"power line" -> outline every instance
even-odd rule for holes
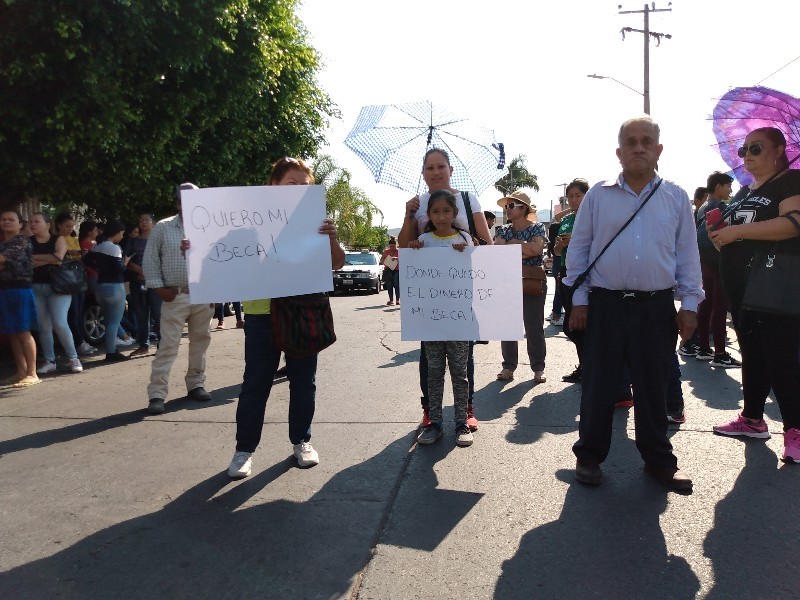
[[[769,75],[760,81],[755,84],[757,86],[782,70],[799,59],[800,59],[800,56],[798,56]]]

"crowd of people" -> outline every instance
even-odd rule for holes
[[[738,153],[755,181],[730,199],[733,178],[714,171],[691,203],[684,189],[658,175],[656,168],[662,149],[659,126],[647,116],[624,122],[619,132],[617,155],[623,169],[617,178],[593,185],[579,177],[566,186],[567,208],[556,214],[548,232],[536,220],[528,196],[518,191],[497,201],[507,217],[491,239],[478,200],[450,186],[451,169],[446,151],[432,148],[425,157],[422,173],[430,191],[408,201],[399,240],[401,247],[452,246],[458,251],[473,243],[521,244],[523,268],[541,267],[545,247],[551,252],[556,283],[550,326],[561,326],[576,348],[578,365],[562,377],[565,382],[582,383],[579,438],[574,447],[578,482],[599,485],[611,441],[611,425],[614,407],[635,405],[636,441],[648,474],[677,490],[691,490],[692,480],[678,468],[667,434],[668,423],[686,422],[678,354],[722,368],[742,368],[744,410],[732,421],[713,428],[718,435],[770,437],[763,413],[766,397],[774,391],[784,420],[784,461],[800,463],[800,332],[797,318],[755,311],[742,304],[750,263],[757,250],[780,240],[782,252],[800,254],[800,172],[787,169],[786,142],[779,129],[765,128],[752,131]],[[445,361],[449,363],[455,406],[456,444],[471,445],[478,422],[474,415],[472,342],[422,342],[419,367],[423,416],[417,442],[429,445],[442,437],[441,403]],[[546,347],[543,331],[545,283],[529,294],[523,278],[523,322],[533,382],[544,382]],[[496,379],[509,382],[518,366],[517,342],[501,342],[502,368]],[[730,313],[743,361],[739,362],[726,350],[726,321]]]
[[[680,186],[663,178],[656,169],[662,150],[659,126],[648,116],[622,123],[616,153],[622,168],[618,177],[591,185],[579,177],[566,186],[567,208],[557,213],[548,231],[537,219],[529,196],[518,190],[498,200],[506,224],[493,228],[494,212],[483,210],[475,194],[454,189],[449,182],[453,171],[446,150],[432,147],[423,157],[422,175],[430,191],[408,200],[403,226],[381,257],[390,305],[400,304],[399,248],[449,247],[458,252],[475,245],[519,245],[521,249],[524,328],[527,354],[534,384],[546,381],[544,255],[551,252],[556,285],[549,326],[561,326],[576,348],[577,367],[562,380],[582,384],[579,435],[574,447],[577,482],[597,486],[610,446],[614,407],[634,405],[636,444],[649,474],[675,490],[691,490],[692,479],[680,470],[667,435],[668,422],[685,423],[678,354],[722,368],[741,368],[744,408],[732,421],[713,428],[720,435],[766,438],[771,435],[763,415],[766,398],[773,390],[783,418],[784,461],[800,463],[800,319],[753,310],[743,303],[749,265],[756,252],[779,241],[783,252],[800,255],[800,172],[789,170],[784,135],[774,127],[751,131],[738,153],[755,181],[730,198],[732,177],[715,171],[695,194],[694,203]],[[165,410],[169,378],[185,325],[188,329],[189,353],[185,382],[188,398],[206,402],[212,397],[205,388],[205,369],[212,317],[224,328],[221,306],[190,303],[185,255],[190,249],[180,213],[181,191],[197,187],[187,183],[177,190],[177,215],[155,223],[152,214],[140,214],[136,228],[118,222],[82,223],[76,239],[71,215],[59,215],[53,228],[45,213],[31,215],[29,233],[18,210],[0,213],[0,332],[8,334],[17,368],[9,383],[23,388],[40,382],[38,375],[56,371],[55,334],[72,373],[83,370],[77,354],[90,351],[80,332],[81,294],[55,294],[48,279],[49,269],[69,258],[83,260],[92,292],[102,307],[105,321],[105,361],[116,362],[149,354],[151,342],[159,346],[152,363],[147,412],[157,415]],[[237,327],[245,329],[244,376],[236,414],[236,447],[227,472],[233,478],[248,477],[260,439],[265,410],[281,355],[270,316],[270,298],[235,305]],[[426,446],[442,438],[445,372],[449,369],[453,388],[456,444],[469,447],[479,426],[474,408],[474,341],[424,341],[420,346],[419,365],[422,417],[417,442]],[[300,467],[318,464],[320,456],[310,443],[316,392],[317,353],[310,356],[285,356],[289,390],[289,439]],[[285,157],[274,163],[269,185],[313,185],[312,170],[300,159]],[[520,365],[517,341],[502,341],[499,381],[511,381]],[[324,220],[318,231],[329,238],[332,268],[341,268],[345,258],[332,221]],[[726,350],[726,320],[729,313],[740,348],[741,363]],[[139,346],[127,357],[117,349],[132,333]],[[42,360],[37,364],[33,330],[37,332]]]

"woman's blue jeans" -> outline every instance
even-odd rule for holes
[[[253,453],[260,442],[267,400],[273,384],[274,374],[278,367],[281,351],[275,343],[270,315],[245,315],[245,370],[236,413],[237,430],[236,437],[236,451]],[[289,439],[293,445],[311,439],[311,426],[315,409],[317,354],[311,357],[298,359],[286,356],[287,375],[289,380]]]
[[[44,359],[50,362],[55,362],[55,354],[53,332],[55,332],[66,355],[70,359],[77,358],[73,336],[68,324],[68,313],[73,295],[53,293],[50,283],[33,283],[34,301],[37,313],[38,325],[38,335]]]
[[[106,354],[111,354],[116,352],[117,333],[125,308],[126,300],[125,288],[123,283],[96,283],[96,299],[102,308],[105,327],[105,335],[104,342]]]
[[[394,294],[399,302],[400,297],[399,278],[399,269],[392,270],[386,269],[389,274],[387,276],[387,289],[390,301],[394,301]]]

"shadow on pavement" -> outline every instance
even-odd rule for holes
[[[738,411],[743,398],[742,387],[738,380],[734,379],[727,369],[711,367],[707,362],[699,361],[690,357],[682,357],[683,361],[681,365],[682,381],[689,384],[692,396],[701,400],[710,408],[734,411]],[[772,391],[765,407],[765,414],[772,420],[781,420],[780,413]],[[740,369],[729,369],[739,375]],[[736,415],[732,413],[731,418]]]
[[[607,481],[598,488],[588,488],[574,482],[573,470],[561,470],[556,473],[559,480],[570,483],[560,517],[525,534],[514,557],[504,563],[495,591],[495,599],[544,598],[654,598],[694,599],[700,588],[699,580],[684,558],[668,554],[659,519],[667,505],[668,492],[655,482],[638,485],[619,485],[618,481]]]
[[[573,397],[563,391],[556,393],[544,393],[533,398],[528,406],[521,406],[516,409],[516,420],[515,427],[506,434],[507,441],[516,444],[532,444],[538,441],[545,432],[552,434],[572,434],[577,439],[578,422],[576,417],[579,413],[580,393]],[[614,427],[620,427],[625,428],[625,416],[618,409],[615,413]],[[623,419],[622,423],[618,422],[618,418]]]
[[[393,511],[392,521],[379,542],[384,544],[433,552],[469,513],[485,494],[481,493],[459,491],[439,488],[435,469],[437,463],[447,458],[450,453],[470,452],[469,448],[455,447],[452,421],[447,420],[453,416],[445,411],[444,437],[433,445],[416,447],[413,454],[413,464],[406,474]]]
[[[282,500],[259,503],[252,498],[294,467],[291,457],[236,485],[222,472],[196,485],[157,512],[108,527],[51,556],[0,573],[0,588],[3,596],[16,599],[51,598],[336,598],[348,595],[354,578],[368,562],[388,499],[397,479],[397,460],[407,452],[410,441],[405,435],[368,460],[337,473],[305,503]]]
[[[419,362],[420,350],[416,349],[411,351],[396,354],[391,357],[391,362],[381,365],[377,365],[379,369],[396,367],[401,366],[410,362],[417,363]]]
[[[800,488],[800,465],[785,464],[776,469],[776,454],[761,440],[728,440],[744,446],[745,464],[730,492],[716,504],[714,526],[708,533],[704,543],[704,554],[712,561],[715,583],[706,598],[717,600],[746,597],[776,600],[797,598],[800,581],[800,563],[795,552],[800,534],[800,522],[797,518],[798,492]]]
[[[239,384],[232,386],[228,386],[211,392],[212,400],[208,402],[197,402],[184,397],[169,401],[165,405],[166,410],[164,414],[155,416],[147,415],[145,408],[146,404],[143,400],[143,408],[91,420],[78,420],[79,418],[69,418],[71,424],[64,427],[33,433],[13,439],[0,441],[0,457],[5,454],[36,448],[43,448],[55,444],[68,442],[108,431],[140,422],[148,418],[157,420],[176,412],[183,410],[198,410],[229,403],[238,398]],[[50,420],[57,420],[59,417],[51,417]],[[29,418],[24,415],[18,415],[22,418]],[[14,415],[6,415],[7,418]]]
[[[502,417],[512,408],[524,400],[525,396],[534,393],[537,384],[531,379],[513,380],[507,382],[496,380],[490,382],[480,389],[475,391],[474,400],[476,415],[479,420],[494,420]]]

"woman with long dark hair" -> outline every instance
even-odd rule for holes
[[[63,260],[67,252],[67,245],[62,236],[51,234],[50,229],[51,219],[42,212],[36,212],[31,216],[30,225],[33,234],[30,239],[33,247],[33,290],[39,328],[38,332],[40,344],[44,360],[43,364],[37,369],[37,373],[44,374],[57,371],[53,333],[55,332],[66,355],[71,372],[77,373],[83,370],[77,355],[73,337],[69,327],[67,316],[72,299],[71,295],[57,293],[53,290],[50,282],[49,269],[50,265],[59,265]]]

